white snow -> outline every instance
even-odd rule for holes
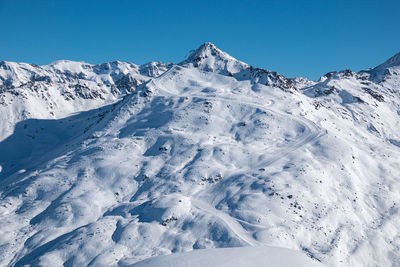
[[[393,64],[386,68],[355,73],[350,71],[329,73],[315,83],[302,78],[288,79],[277,73],[252,67],[235,59],[209,43],[203,45],[179,65],[152,62],[141,66],[129,63],[115,62],[93,65],[82,62],[60,61],[44,66],[5,62],[0,63],[0,266],[42,265],[103,266],[169,263],[177,265],[185,262],[211,264],[235,259],[257,264],[268,256],[267,264],[272,264],[275,257],[310,265],[320,263],[332,266],[400,266],[400,179],[400,132],[400,75]],[[146,262],[137,263],[150,257],[173,254]]]
[[[192,252],[180,253],[164,256],[160,256],[139,262],[131,266],[134,267],[149,267],[153,266],[164,267],[184,267],[188,266],[195,267],[201,267],[205,266],[212,267],[250,267],[254,266],[271,267],[279,266],[284,267],[293,267],[291,266],[303,267],[324,266],[307,257],[306,255],[299,252],[282,248],[268,247],[243,247],[239,248],[227,248],[213,249],[197,250]]]

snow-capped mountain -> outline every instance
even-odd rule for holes
[[[301,253],[309,256],[315,265],[344,266],[400,266],[400,132],[400,87],[399,54],[377,67],[356,73],[349,70],[328,73],[315,82],[300,78],[289,79],[275,72],[252,67],[226,54],[210,43],[205,43],[179,64],[153,62],[140,66],[129,63],[116,62],[94,65],[81,62],[60,61],[44,66],[6,62],[0,63],[0,265],[9,266],[39,265],[100,266],[132,265],[147,266],[171,260],[151,257],[174,253],[180,263],[194,260],[199,254],[206,262],[220,254],[218,248],[237,247],[254,247],[226,253],[219,261],[239,253],[251,258],[266,246],[289,248],[293,253],[276,248],[268,249],[301,260]],[[199,249],[211,249],[191,254],[177,254]]]
[[[226,53],[221,51],[213,43],[204,43],[188,57],[189,58],[178,64],[187,68],[196,68],[203,71],[217,73],[222,75],[234,77],[238,80],[249,80],[253,83],[258,84],[264,84],[264,85],[277,87],[288,91],[297,89],[314,84],[313,82],[304,78],[288,79],[276,72],[253,67],[232,57]]]
[[[107,104],[113,103],[125,95],[132,92],[136,87],[154,77],[158,76],[172,66],[172,63],[153,62],[139,66],[131,63],[126,63],[117,61],[98,65],[92,65],[87,63],[62,60],[44,66],[40,66],[24,63],[0,62],[0,118],[3,123],[0,133],[0,140],[10,134],[16,122],[30,118],[57,118],[64,117],[75,112],[79,112],[103,106]]]

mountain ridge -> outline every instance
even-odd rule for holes
[[[241,74],[244,75],[241,79],[248,79],[250,75],[260,76],[261,72],[267,73],[275,77],[275,79],[292,81],[294,84],[296,80],[305,80],[308,82],[312,82],[312,81],[302,77],[288,78],[274,71],[260,68],[256,68],[233,57],[217,48],[212,42],[207,42],[201,45],[197,49],[192,51],[186,59],[176,64],[183,66],[193,66],[202,70],[209,71],[214,71],[220,74],[231,76],[242,72],[245,70],[252,70],[249,72],[257,72],[257,74]],[[173,65],[173,63],[151,62],[140,65],[138,65],[128,62],[115,61],[111,62],[96,64],[92,64],[81,61],[57,60],[46,65],[38,65],[27,63],[20,63],[5,61],[0,61],[0,66],[3,70],[2,75],[0,72],[1,85],[3,88],[6,80],[4,70],[10,70],[11,66],[16,67],[20,64],[23,67],[34,68],[45,69],[49,69],[52,67],[57,70],[56,66],[71,71],[72,65],[75,65],[75,73],[81,72],[83,67],[101,68],[101,66],[114,65],[130,66],[135,69],[140,68],[144,74],[147,71],[150,77],[155,77]],[[379,69],[385,69],[398,66],[400,63],[400,53],[397,53],[383,63],[375,67],[358,72],[363,73]],[[161,65],[163,69],[154,73],[148,72],[147,68],[153,68],[159,65]],[[334,71],[321,76],[320,79],[332,73],[339,73],[345,71]],[[205,60],[211,58],[213,62],[205,62]],[[71,66],[69,70],[67,66]],[[215,67],[211,65],[216,64]]]
[[[399,74],[392,72],[380,80],[368,73],[355,73],[349,70],[331,73],[319,82],[295,81],[281,77],[276,73],[237,63],[208,44],[199,53],[198,68],[189,62],[179,64],[149,63],[143,67],[134,64],[117,62],[95,65],[65,62],[70,65],[52,72],[29,65],[15,66],[13,79],[0,95],[0,265],[9,266],[37,265],[110,266],[128,266],[155,256],[208,249],[219,255],[221,248],[254,246],[256,252],[261,246],[284,247],[314,262],[334,266],[400,266],[400,192],[400,136],[399,132],[400,96]],[[2,63],[0,67],[0,78],[7,71]],[[211,53],[224,58],[217,62]]]

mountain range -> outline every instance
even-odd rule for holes
[[[118,61],[96,65],[64,60],[41,66],[26,63],[0,62],[0,266],[128,266],[134,264],[145,267],[148,258],[171,254],[180,255],[190,251],[212,251],[209,256],[230,247],[242,248],[243,255],[254,255],[247,249],[268,247],[272,256],[278,248],[290,249],[297,260],[299,251],[309,263],[337,266],[400,266],[400,52],[377,67],[357,72],[346,70],[327,73],[315,82],[302,77],[287,78],[277,72],[253,67],[230,56],[211,43],[205,43],[191,53],[187,59],[178,64],[157,62],[140,65]]]

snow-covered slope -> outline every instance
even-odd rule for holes
[[[156,77],[172,66],[171,64],[153,62],[139,66],[132,64],[117,61],[98,65],[92,65],[87,63],[62,60],[44,66],[40,66],[24,63],[0,62],[0,119],[2,123],[2,129],[0,129],[0,141],[12,132],[15,123],[30,118],[52,119],[64,117],[71,113],[89,110],[115,102],[123,96],[135,90],[135,88],[152,77]]]
[[[300,267],[313,267],[324,266],[316,261],[313,261],[305,255],[299,252],[282,248],[262,247],[250,247],[230,248],[212,249],[196,250],[192,252],[182,253],[176,253],[171,255],[154,257],[132,265],[132,267],[185,267],[189,266],[194,267],[246,267],[251,266],[274,267],[278,266],[283,267],[291,267],[295,266]]]
[[[289,79],[269,71],[252,68],[217,49],[213,44],[205,43],[179,65],[151,63],[139,67],[129,63],[110,63],[94,66],[85,63],[63,62],[40,67],[4,62],[0,76],[3,81],[3,95],[14,100],[0,109],[0,127],[5,129],[0,145],[0,265],[49,265],[96,266],[130,265],[153,256],[203,249],[234,247],[284,247],[308,255],[312,261],[334,266],[396,266],[400,264],[400,218],[398,206],[400,202],[400,179],[399,88],[396,83],[400,76],[393,72],[384,81],[371,74],[374,69],[358,73],[347,71],[329,73],[314,83],[301,78]],[[89,89],[90,94],[104,87],[103,97],[84,97],[73,90],[74,99],[57,101],[60,112],[52,116],[47,114],[51,103],[76,81],[93,85]],[[39,81],[37,85],[50,91],[49,100],[35,104],[41,96],[24,83],[34,80],[32,72],[51,77],[51,82]],[[137,83],[125,90],[117,86],[117,75]],[[85,78],[70,78],[71,73],[85,73]],[[30,116],[22,117],[23,110],[30,110]],[[393,71],[394,64],[386,67]]]

